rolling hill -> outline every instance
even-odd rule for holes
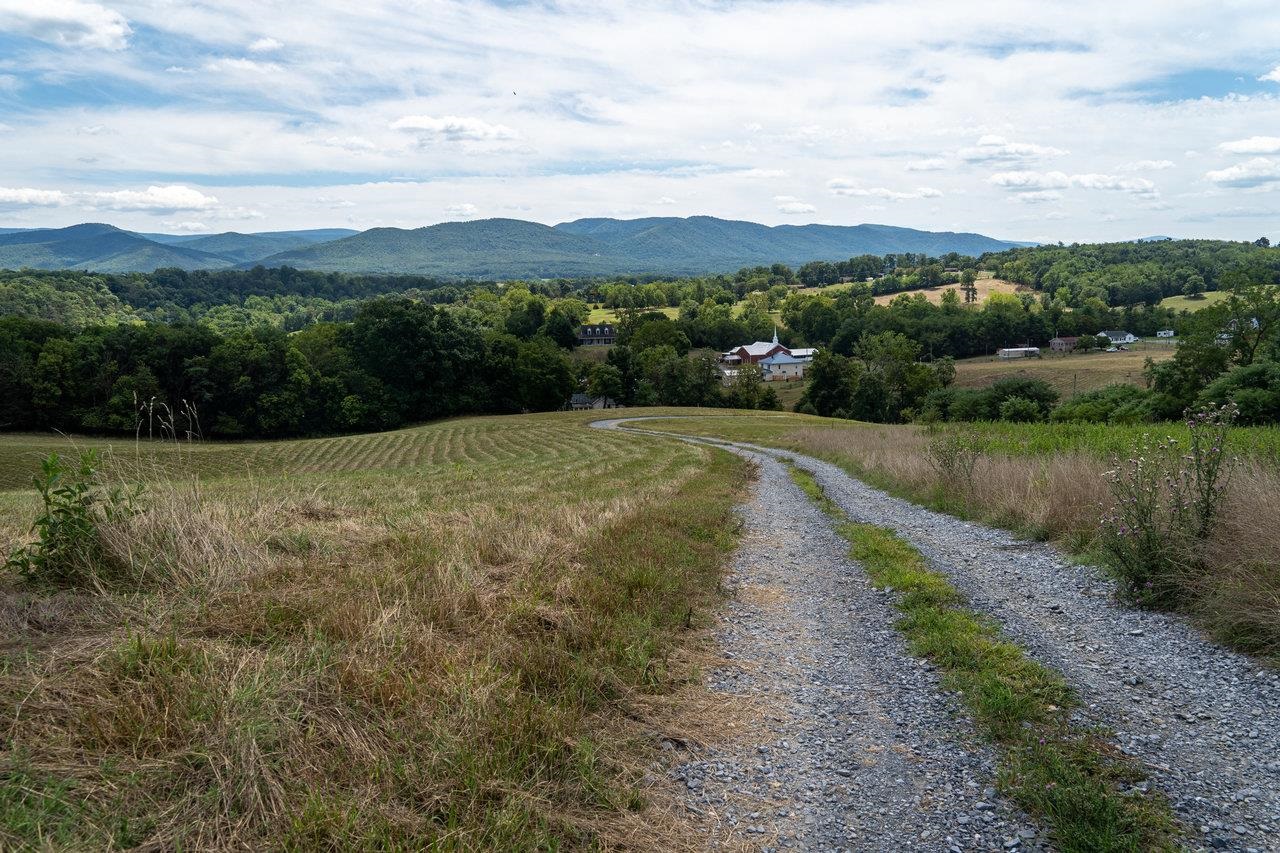
[[[342,272],[423,274],[451,278],[542,278],[642,274],[670,275],[727,272],[746,266],[842,259],[861,254],[924,253],[936,256],[952,252],[974,255],[1022,245],[970,233],[932,232],[881,225],[833,226],[823,225],[772,226],[700,216],[687,218],[583,219],[551,226],[511,218],[442,223],[415,229],[377,228],[358,233],[345,229],[190,235],[131,233],[103,223],[0,233],[0,267],[91,270],[102,272],[151,271],[161,266],[194,269],[246,268],[258,265]]]
[[[174,241],[170,244],[213,254],[238,263],[252,262],[272,255],[354,235],[360,232],[348,229],[317,229],[309,231],[248,233],[233,232],[189,237]]]
[[[778,262],[797,265],[814,260],[838,260],[861,254],[924,253],[937,256],[951,252],[977,256],[985,252],[1005,250],[1016,244],[970,233],[932,232],[882,225],[833,226],[816,224],[771,226],[697,215],[689,218],[607,219],[582,219],[554,226],[558,230],[595,238],[616,252],[645,263],[678,265],[683,272],[702,272]]]
[[[980,254],[1021,245],[973,234],[922,231],[878,225],[840,226],[773,226],[703,216],[686,218],[616,219],[582,219],[549,227],[519,220],[496,219],[449,223],[409,230],[382,227],[340,240],[270,256],[260,263],[344,272],[398,272],[470,277],[543,277],[640,273],[687,274],[731,271],[744,266],[775,263],[801,264],[808,261],[842,259],[863,253],[881,254],[907,252]]]
[[[10,268],[67,269],[113,272],[150,271],[160,267],[182,267],[188,269],[215,269],[233,266],[235,262],[217,255],[178,245],[165,245],[106,224],[90,223],[56,229],[38,229],[0,234],[0,267]]]
[[[591,237],[572,234],[542,224],[512,219],[490,219],[464,222],[448,222],[416,229],[374,228],[347,238],[271,256],[260,261],[265,266],[285,265],[326,271],[423,274],[479,278],[542,277],[605,275],[634,268],[629,258],[613,253]]]

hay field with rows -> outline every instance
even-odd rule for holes
[[[4,573],[0,587],[0,728],[0,848],[551,849],[626,845],[674,850],[697,846],[653,766],[663,737],[690,738],[711,722],[699,716],[697,662],[736,525],[731,511],[748,473],[736,458],[705,448],[590,429],[590,412],[457,420],[383,434],[290,442],[173,446],[79,439],[76,446],[114,444],[102,467],[108,482],[146,485],[133,510],[99,520],[100,540],[69,583]],[[6,436],[0,450],[6,491],[0,492],[0,542],[7,551],[27,540],[38,498],[22,486],[43,453],[72,451],[71,440]]]

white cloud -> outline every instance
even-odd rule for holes
[[[274,38],[266,37],[255,39],[248,47],[248,51],[260,53],[277,51],[284,47],[283,43]]]
[[[1091,173],[1071,175],[1071,184],[1081,188],[1098,190],[1117,191],[1144,197],[1153,197],[1159,194],[1156,184],[1145,178],[1125,178],[1112,175]]]
[[[448,141],[498,141],[516,139],[517,133],[506,125],[490,123],[475,117],[447,115],[438,118],[427,115],[409,115],[400,118],[391,123],[391,129],[416,131],[423,136],[441,139]]]
[[[784,214],[790,215],[809,214],[817,212],[816,206],[802,201],[793,196],[775,196],[773,200],[777,203],[777,212]]]
[[[893,201],[928,198],[938,198],[943,196],[942,192],[934,188],[928,187],[919,187],[912,191],[898,191],[883,187],[877,187],[867,188],[860,186],[858,182],[844,178],[834,178],[827,182],[827,188],[831,194],[840,196],[861,197],[870,197]]]
[[[1280,83],[1280,65],[1277,65],[1274,69],[1258,78],[1259,81]]]
[[[983,135],[974,146],[961,149],[957,154],[964,161],[973,163],[990,162],[1011,162],[1062,156],[1070,152],[1059,148],[1030,143],[1012,142],[999,135]]]
[[[1164,159],[1162,160],[1139,160],[1123,164],[1117,167],[1121,171],[1161,171],[1174,168],[1176,164],[1170,160]]]
[[[246,58],[225,57],[208,61],[202,66],[205,71],[213,73],[238,73],[263,74],[279,73],[283,70],[280,64],[272,62],[263,62]]]
[[[1245,162],[1225,169],[1207,172],[1204,178],[1223,187],[1250,188],[1280,182],[1280,160],[1262,157],[1256,157]]]
[[[0,31],[12,31],[61,46],[121,50],[126,47],[131,28],[123,15],[99,4],[80,0],[0,0]]]
[[[763,179],[782,178],[789,177],[790,173],[786,170],[776,169],[751,168],[730,173],[733,177],[737,177],[749,179]]]
[[[935,171],[947,169],[950,164],[945,158],[939,157],[934,157],[930,158],[925,158],[908,162],[904,168],[908,171]]]
[[[1069,175],[1061,171],[1041,172],[1021,170],[996,173],[988,177],[988,182],[996,186],[1016,192],[1033,192],[1064,189],[1074,187],[1093,190],[1119,191],[1141,197],[1156,197],[1159,193],[1155,184],[1145,178],[1124,178],[1118,176],[1094,173]]]
[[[0,205],[21,206],[43,206],[50,207],[63,206],[69,202],[69,196],[64,192],[57,190],[44,190],[32,188],[10,188],[0,187]]]
[[[677,200],[669,196],[663,196],[654,201],[655,204],[664,206],[677,204]]]
[[[79,194],[77,200],[89,208],[100,210],[171,212],[190,210],[210,210],[218,204],[218,199],[182,185],[159,186],[153,185],[142,191],[130,190],[108,191]]]
[[[1268,136],[1255,136],[1247,138],[1222,143],[1217,147],[1224,152],[1240,154],[1269,154],[1280,153],[1280,137]]]
[[[447,219],[467,219],[474,218],[478,211],[477,205],[469,203],[456,203],[444,207],[444,214]]]
[[[357,153],[378,151],[377,144],[361,136],[349,136],[343,137],[331,136],[324,140],[324,145]]]
[[[174,233],[193,234],[208,233],[210,230],[207,225],[199,221],[185,220],[178,221],[163,221],[161,224],[166,230]]]
[[[1010,200],[1026,204],[1036,204],[1059,201],[1063,198],[1062,193],[1055,190],[1032,190],[1034,191],[1019,192],[1010,196]]]

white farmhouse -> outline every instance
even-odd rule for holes
[[[1136,343],[1139,339],[1131,332],[1115,330],[1098,332],[1100,336],[1108,338],[1112,345],[1129,344]]]
[[[812,363],[812,358],[803,358],[790,354],[779,352],[766,358],[759,362],[762,372],[763,381],[779,381],[799,379],[803,378],[807,366]]]

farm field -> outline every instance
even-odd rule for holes
[[[636,846],[687,850],[686,822],[662,783],[645,776],[664,731],[687,737],[702,724],[691,679],[732,536],[731,510],[746,476],[742,462],[717,451],[587,428],[597,412],[454,420],[391,433],[306,441],[176,447],[115,442],[105,467],[121,480],[148,479],[138,512],[106,522],[91,567],[100,583],[24,584],[11,571],[0,577],[0,722],[7,734],[0,756],[0,846],[4,848],[490,849]],[[38,502],[22,482],[42,454],[72,448],[69,440],[9,435],[0,444],[0,546],[24,542]]]
[[[975,284],[979,303],[985,300],[993,293],[1014,293],[1030,289],[1021,285],[993,277],[989,271],[981,271]],[[948,284],[936,287],[891,294],[884,294],[874,297],[876,304],[885,305],[903,293],[910,294],[922,293],[931,303],[940,304],[943,292],[954,288],[963,301],[963,294],[959,292],[959,284]],[[797,292],[805,293],[833,295],[850,287],[850,283],[840,283],[818,287],[802,288]]]
[[[1107,385],[1120,383],[1142,385],[1144,364],[1147,357],[1157,362],[1171,358],[1175,351],[1173,344],[1155,343],[1138,343],[1126,352],[1108,353],[1104,351],[1061,355],[1047,354],[1040,358],[1004,360],[989,356],[957,360],[955,386],[963,388],[985,388],[1002,379],[1012,377],[1042,379],[1054,387],[1064,399],[1074,394],[1090,391]]]
[[[1164,298],[1160,303],[1161,307],[1168,308],[1178,311],[1184,310],[1193,312],[1218,303],[1226,299],[1230,293],[1226,291],[1212,291],[1203,293],[1204,299],[1192,299],[1186,296],[1172,296]]]

